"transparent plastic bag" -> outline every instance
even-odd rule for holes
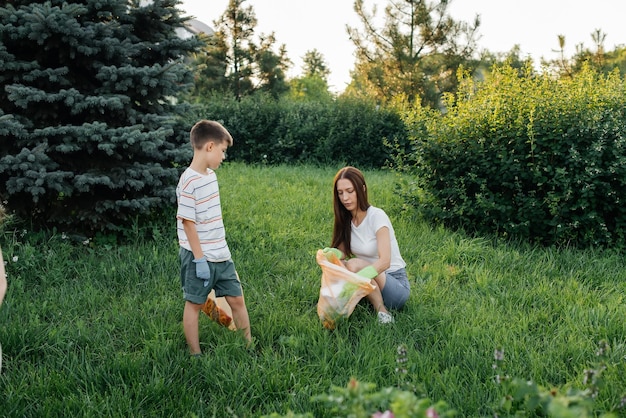
[[[346,269],[338,258],[333,254],[326,255],[321,249],[317,251],[316,260],[322,270],[320,295],[317,308],[318,315],[324,327],[331,330],[335,328],[338,321],[348,318],[352,313],[359,301],[374,290],[375,286],[371,284],[371,280],[360,276]]]
[[[206,301],[201,309],[208,317],[219,324],[232,330],[236,330],[236,327],[232,318],[232,311],[224,297],[215,297],[215,290],[211,290]]]
[[[230,306],[223,297],[219,298],[215,297],[215,290],[211,290],[211,292],[202,306],[201,310],[210,318],[219,324],[224,326],[233,330],[237,329],[233,320],[233,313],[230,308]]]

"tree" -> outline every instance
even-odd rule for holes
[[[228,57],[227,53],[228,49],[224,35],[221,33],[206,37],[201,36],[206,45],[197,53],[193,57],[192,63],[194,68],[194,87],[191,93],[191,97],[200,97],[212,91],[225,92],[229,90],[229,84],[226,74],[228,66]]]
[[[253,54],[256,47],[252,39],[257,22],[255,14],[252,6],[242,7],[246,0],[230,0],[226,12],[216,21],[217,27],[216,36],[223,38],[223,44],[227,49],[226,53],[227,71],[226,76],[230,89],[238,99],[243,95],[250,94],[253,89],[252,77],[254,72],[253,68],[254,58]]]
[[[590,34],[594,45],[594,49],[586,48],[583,43],[576,45],[576,51],[572,57],[565,56],[566,37],[563,35],[558,35],[559,49],[553,51],[559,54],[558,59],[548,60],[542,60],[542,65],[548,70],[553,72],[562,77],[572,78],[583,70],[586,66],[590,66],[597,71],[604,74],[608,74],[616,70],[623,76],[626,75],[626,49],[623,45],[617,46],[611,51],[607,51],[604,45],[607,35],[601,29],[597,29]]]
[[[305,76],[318,76],[324,80],[327,81],[330,71],[325,60],[323,56],[317,49],[315,49],[306,52],[303,58],[304,67],[303,70]]]
[[[333,95],[328,89],[328,83],[319,75],[316,74],[292,79],[289,84],[290,86],[289,96],[293,99],[298,100],[314,101],[318,102],[325,101],[329,101],[333,99]]]
[[[289,87],[286,81],[286,73],[291,62],[287,56],[286,48],[283,44],[279,50],[278,54],[274,53],[273,46],[275,43],[275,36],[273,33],[267,36],[260,35],[260,46],[256,49],[254,54],[257,71],[256,75],[258,80],[257,90],[268,92],[276,99],[288,91]]]
[[[620,73],[623,77],[626,76],[626,46],[622,45],[620,46],[616,46],[614,50],[606,52],[605,59],[606,60],[604,72],[613,71],[616,67]]]
[[[532,70],[532,59],[528,56],[522,59],[520,46],[516,44],[507,53],[496,53],[485,50],[481,51],[477,60],[468,66],[474,69],[473,76],[478,80],[485,80],[491,72],[494,67],[499,67],[506,66],[518,70],[520,77],[522,77],[534,74],[534,70]]]
[[[176,102],[175,97],[192,83],[192,73],[182,59],[200,45],[197,38],[181,39],[175,30],[183,28],[185,20],[179,14],[176,0],[133,1],[121,0],[101,0],[97,2],[71,3],[61,0],[35,1],[15,0],[0,8],[0,96],[3,123],[0,128],[0,197],[19,217],[31,220],[37,227],[58,225],[67,230],[86,232],[115,229],[137,216],[148,216],[174,203],[174,190],[179,173],[177,166],[189,161],[188,128],[181,118],[188,106]]]
[[[276,41],[274,33],[259,36],[258,43],[255,39],[255,31],[257,23],[256,15],[252,6],[245,6],[245,0],[230,0],[226,10],[215,23],[216,31],[209,39],[207,46],[196,58],[196,88],[193,94],[197,97],[207,96],[213,91],[230,92],[239,99],[244,96],[252,94],[257,91],[268,92],[276,98],[287,91],[286,72],[290,65],[285,46],[280,45],[278,52],[274,52]]]
[[[330,100],[334,97],[329,91],[327,78],[330,72],[322,54],[315,49],[306,52],[303,58],[303,76],[290,80],[290,97],[299,100],[325,101]]]
[[[598,29],[590,34],[595,48],[592,50],[583,47],[583,45],[579,45],[575,54],[572,59],[573,63],[572,65],[573,69],[576,73],[581,72],[586,64],[591,66],[601,73],[607,74],[613,71],[617,68],[622,75],[626,75],[626,47],[622,46],[617,46],[613,51],[606,51],[604,44],[607,34]]]
[[[429,1],[425,0],[389,0],[385,10],[384,24],[381,28],[377,27],[377,8],[373,7],[371,13],[365,10],[364,0],[355,0],[354,9],[363,23],[363,32],[348,26],[348,33],[356,48],[356,63],[352,75],[352,80],[346,91],[349,94],[371,96],[381,104],[397,96],[403,96],[410,101],[420,100],[422,104],[437,107],[443,92],[453,92],[456,87],[456,69],[470,58],[475,48],[475,34],[480,22],[478,15],[472,25],[455,21],[446,13],[450,0]]]

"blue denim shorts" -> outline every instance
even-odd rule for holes
[[[410,295],[410,286],[405,268],[393,271],[389,271],[385,272],[386,276],[386,280],[385,285],[381,292],[385,306],[390,309],[400,309],[404,306]]]
[[[180,252],[181,269],[180,274],[181,285],[184,300],[197,304],[204,304],[211,290],[215,288],[215,293],[216,297],[227,296],[240,296],[243,294],[241,285],[234,264],[232,260],[221,262],[209,262],[210,278],[207,280],[197,278],[196,273],[196,268],[193,262],[193,253],[181,247]]]

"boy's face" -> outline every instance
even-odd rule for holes
[[[206,158],[207,164],[210,169],[214,170],[218,169],[222,162],[226,157],[226,153],[228,146],[226,142],[218,143],[210,141],[205,145],[206,154]]]

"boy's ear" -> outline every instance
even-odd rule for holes
[[[205,150],[208,152],[210,152],[212,149],[214,145],[214,142],[212,141],[208,141],[205,146]]]

